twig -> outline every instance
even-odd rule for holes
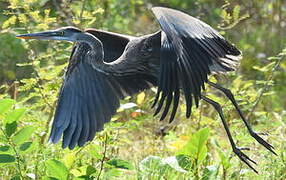
[[[104,161],[106,157],[107,145],[107,141],[108,137],[106,132],[105,134],[104,149],[103,156],[101,160],[100,170],[98,176],[97,175],[97,180],[99,180],[101,173],[102,173]]]

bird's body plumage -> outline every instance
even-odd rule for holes
[[[81,30],[70,28],[32,34],[20,35],[19,38],[30,39],[43,39],[66,40],[76,42],[71,55],[68,68],[59,94],[59,98],[51,131],[50,142],[57,143],[63,135],[63,148],[68,147],[72,150],[76,145],[82,146],[88,141],[92,140],[97,132],[102,130],[105,123],[109,122],[112,117],[116,112],[122,98],[133,95],[139,92],[154,86],[159,88],[153,105],[157,105],[155,114],[162,112],[161,120],[170,115],[170,121],[174,120],[181,95],[184,95],[186,104],[186,117],[190,116],[193,104],[198,106],[201,99],[213,105],[220,115],[234,151],[239,157],[243,161],[254,170],[248,161],[252,161],[235,146],[224,118],[219,104],[201,94],[206,82],[224,92],[228,98],[232,101],[247,127],[251,135],[274,154],[273,147],[257,135],[251,128],[240,111],[230,91],[208,81],[208,76],[212,73],[223,73],[235,70],[241,58],[241,52],[233,45],[228,42],[216,31],[205,23],[182,12],[168,8],[156,7],[152,9],[162,29],[155,33],[138,37],[131,36],[94,29]]]

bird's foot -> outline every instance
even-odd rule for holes
[[[259,136],[258,134],[265,135],[267,135],[267,133],[259,133],[253,132],[252,131],[251,136],[256,139],[257,143],[258,142],[271,152],[277,156],[277,155],[274,150],[274,147]]]
[[[255,172],[258,174],[258,171],[254,168],[253,167],[250,163],[251,162],[255,164],[257,164],[254,160],[250,159],[247,155],[242,152],[242,150],[249,150],[249,148],[239,148],[235,147],[233,150],[233,151],[240,159],[242,161],[250,168]]]

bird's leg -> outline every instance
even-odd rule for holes
[[[266,148],[271,152],[276,155],[277,155],[274,150],[274,147],[259,136],[258,134],[265,135],[265,133],[256,133],[252,128],[248,121],[246,120],[239,107],[232,93],[229,89],[224,88],[214,83],[210,82],[208,82],[209,85],[217,89],[218,89],[223,92],[230,101],[231,101],[239,115],[243,121],[246,126],[248,130],[248,131],[253,138],[262,145]]]
[[[223,123],[223,125],[225,129],[229,140],[232,147],[233,151],[240,159],[242,161],[246,164],[247,164],[249,168],[250,168],[257,173],[259,172],[255,169],[253,167],[250,163],[251,162],[255,164],[257,164],[256,162],[251,159],[245,154],[241,151],[246,149],[244,148],[238,148],[235,144],[234,142],[228,126],[226,121],[225,120],[220,104],[204,96],[201,96],[202,99],[208,103],[212,105],[219,114],[220,117]]]

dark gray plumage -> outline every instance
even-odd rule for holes
[[[102,130],[105,123],[110,121],[119,106],[119,100],[126,96],[135,94],[156,85],[158,90],[154,103],[156,107],[155,115],[162,111],[161,120],[170,114],[170,122],[174,120],[182,90],[184,95],[187,109],[186,116],[190,117],[192,105],[198,106],[201,99],[214,106],[221,118],[234,152],[244,162],[256,172],[249,162],[256,163],[247,156],[235,145],[223,115],[220,105],[216,102],[202,95],[206,83],[220,90],[231,100],[246,126],[250,134],[262,145],[275,154],[272,146],[255,133],[242,114],[231,92],[224,88],[208,81],[208,76],[212,73],[223,73],[235,70],[241,58],[241,52],[234,46],[228,42],[216,31],[208,25],[199,20],[179,11],[167,8],[157,7],[152,9],[162,29],[154,34],[137,37],[125,35],[93,29],[82,31],[73,27],[60,28],[56,30],[31,34],[19,35],[18,38],[29,39],[43,39],[62,40],[76,42],[71,55],[65,79],[61,89],[49,140],[53,143],[59,142],[63,134],[63,148],[68,147],[72,150],[76,145],[82,146],[88,141],[93,140],[95,133]]]

